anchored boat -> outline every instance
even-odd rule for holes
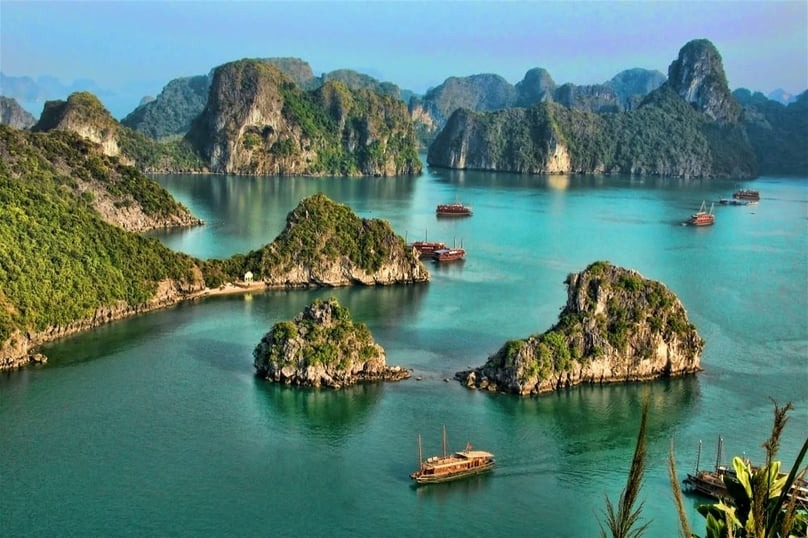
[[[747,189],[740,189],[733,194],[733,199],[746,200],[756,202],[760,200],[760,195],[759,191],[755,190]]]
[[[429,457],[425,461],[422,457],[421,436],[418,436],[419,460],[419,468],[409,476],[419,484],[438,483],[451,481],[489,471],[495,466],[494,454],[479,450],[473,450],[471,444],[467,444],[464,450],[447,455],[446,429],[444,425],[443,432],[443,455]]]
[[[722,464],[723,452],[723,438],[719,436],[717,445],[716,462],[713,470],[699,470],[702,444],[700,440],[695,473],[688,473],[683,482],[686,491],[714,499],[731,505],[733,501],[725,482],[725,477],[736,477],[735,469]],[[797,478],[787,494],[799,509],[808,510],[808,482],[803,478]],[[779,478],[785,478],[787,474],[781,473]]]
[[[703,201],[699,210],[690,217],[687,222],[688,224],[696,226],[706,226],[713,225],[715,221],[715,217],[713,213],[713,206],[711,203],[710,211],[706,212],[706,202]]]
[[[427,240],[427,235],[425,231],[425,237],[424,241],[416,241],[411,244],[411,247],[415,249],[418,253],[419,257],[427,257],[432,256],[435,251],[446,248],[445,243],[441,242],[431,242]]]
[[[456,201],[455,203],[445,204],[439,204],[436,209],[436,215],[440,217],[453,217],[472,216],[472,208]]]

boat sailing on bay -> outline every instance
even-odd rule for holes
[[[447,454],[446,430],[444,425],[443,432],[443,456],[432,456],[424,460],[422,456],[421,435],[418,436],[419,462],[419,468],[409,475],[417,484],[440,483],[455,480],[489,471],[495,466],[494,454],[479,450],[473,450],[469,442],[464,449],[451,454]]]

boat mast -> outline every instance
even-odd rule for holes
[[[720,436],[718,437],[717,450],[715,468],[716,471],[718,471],[721,465],[722,456],[723,448],[723,438]]]
[[[446,430],[445,425],[443,425],[443,457],[446,458],[447,456],[447,449]]]
[[[695,471],[695,474],[698,475],[699,471],[702,446],[702,440],[699,440],[698,450],[697,455],[697,459]]]

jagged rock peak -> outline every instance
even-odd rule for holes
[[[20,106],[18,102],[13,98],[0,96],[0,124],[8,125],[20,129],[26,129],[32,127],[36,122],[36,118],[31,114]]]
[[[60,100],[46,101],[40,119],[31,129],[36,132],[43,132],[56,129],[72,131],[102,147],[103,153],[109,156],[121,156],[121,151],[118,141],[119,124],[112,116],[96,96],[89,92],[75,92],[65,101]],[[131,164],[131,159],[124,158],[124,163]]]
[[[546,332],[525,339],[506,342],[482,367],[457,373],[455,377],[469,387],[525,395],[533,395],[583,383],[602,383],[646,380],[692,373],[700,370],[700,357],[704,343],[687,317],[687,313],[678,298],[661,283],[644,278],[637,272],[600,261],[592,264],[581,272],[568,275],[565,283],[568,287],[568,299],[556,325]]]
[[[400,367],[387,367],[384,350],[373,338],[366,325],[362,323],[354,323],[348,310],[333,297],[326,300],[315,300],[292,320],[277,323],[266,333],[253,352],[254,364],[258,376],[267,380],[279,383],[303,386],[341,388],[360,382],[401,380],[410,376],[409,371]]]
[[[668,72],[668,83],[675,92],[698,109],[713,119],[722,122],[736,122],[740,117],[742,109],[730,92],[723,66],[721,55],[713,44],[708,39],[699,39],[688,42],[680,51],[677,60],[671,63]]]
[[[517,96],[517,106],[530,106],[539,102],[553,99],[553,93],[556,88],[556,84],[548,71],[543,68],[538,67],[530,69],[526,72],[522,80],[515,85]]]

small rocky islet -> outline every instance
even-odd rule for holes
[[[686,311],[679,299],[661,283],[645,278],[635,271],[615,266],[605,261],[597,261],[581,272],[567,276],[568,298],[556,324],[546,332],[523,339],[507,342],[480,367],[458,373],[454,376],[468,387],[529,396],[586,383],[630,382],[685,375],[700,371],[700,359],[704,342],[688,319]]]
[[[410,377],[410,371],[399,366],[387,367],[384,349],[376,342],[365,324],[353,322],[348,310],[332,297],[326,300],[315,300],[292,320],[277,323],[266,333],[253,351],[254,365],[258,376],[269,381],[290,385],[339,389],[363,382],[384,381],[398,381]]]

